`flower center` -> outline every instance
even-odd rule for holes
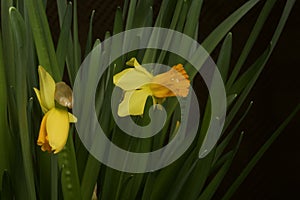
[[[190,83],[188,75],[184,69],[182,64],[178,64],[174,66],[170,69],[170,70],[164,73],[157,75],[153,78],[151,85],[150,83],[150,88],[154,96],[158,98],[164,98],[174,96],[186,97],[188,95]]]

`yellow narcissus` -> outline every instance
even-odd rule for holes
[[[45,115],[44,116],[41,123],[37,144],[42,147],[40,148],[44,151],[52,152],[57,153],[61,151],[65,145],[68,137],[69,129],[69,123],[75,123],[77,120],[75,116],[68,112],[66,107],[71,108],[72,104],[72,91],[69,86],[62,82],[56,83],[46,70],[40,65],[38,69],[40,90],[34,88],[37,98],[40,104],[42,110]],[[62,106],[56,106],[55,100],[61,105]]]
[[[119,105],[118,110],[118,115],[122,117],[130,115],[142,115],[144,112],[145,103],[149,95],[152,97],[154,103],[156,103],[158,99],[163,99],[167,97],[177,96],[184,97],[188,95],[190,84],[189,78],[181,63],[174,66],[168,71],[164,73],[154,76],[141,66],[135,58],[132,58],[125,64],[135,67],[126,69],[115,75],[114,74],[113,80],[114,84],[124,90],[124,98]]]

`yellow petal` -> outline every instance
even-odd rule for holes
[[[43,102],[41,100],[40,91],[38,89],[34,88],[33,87],[34,90],[40,105],[43,113],[45,113],[49,110],[43,105]]]
[[[126,91],[131,90],[139,89],[147,84],[151,83],[152,77],[151,78],[147,75],[144,73],[133,68],[129,68],[131,69],[126,69],[119,73],[115,75],[114,74],[113,81],[114,79],[114,84],[119,87]]]
[[[130,68],[126,69],[118,73],[113,76],[113,82],[116,86],[117,84],[123,76],[129,72],[135,70],[133,68]]]
[[[130,66],[134,66],[136,70],[137,70],[143,73],[147,76],[149,77],[147,78],[151,78],[153,77],[151,73],[148,72],[145,68],[140,65],[136,58],[132,57],[134,58],[132,58],[128,61],[125,63]]]
[[[127,60],[126,65],[133,66],[133,67],[140,66],[140,65],[135,57],[131,58],[128,62]]]
[[[38,71],[39,75],[40,93],[40,99],[44,107],[49,110],[55,106],[54,98],[55,88],[55,83],[53,79],[49,74],[49,73],[45,71],[45,69],[41,66],[39,66]]]
[[[46,123],[48,115],[48,113],[46,113],[42,120],[40,127],[39,135],[38,138],[37,143],[40,147],[41,146],[42,151],[46,151],[51,152],[51,148],[49,144],[48,138],[47,136]]]
[[[69,120],[70,123],[76,123],[77,122],[77,118],[72,114],[68,112]]]
[[[68,137],[69,127],[69,116],[67,111],[61,109],[53,108],[47,113],[49,113],[47,118],[46,127],[49,143],[54,153],[57,153],[62,150],[66,143]]]
[[[152,95],[151,91],[149,88],[145,87],[144,89],[126,92],[123,100],[119,105],[118,110],[118,114],[121,118],[122,117],[130,115],[142,115],[144,112],[144,110],[147,98]]]

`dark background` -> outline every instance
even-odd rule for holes
[[[272,133],[296,106],[300,101],[300,53],[299,49],[300,45],[300,2],[296,1],[295,5],[292,11],[285,28],[273,53],[265,68],[245,103],[249,103],[253,99],[254,104],[249,114],[242,125],[240,129],[245,131],[244,139],[239,150],[239,152],[229,172],[223,182],[214,199],[218,199],[225,192],[227,188],[238,175],[254,154],[265,141],[269,138]],[[235,194],[233,199],[242,200],[250,200],[296,199],[300,199],[299,189],[300,179],[299,171],[300,167],[299,151],[300,133],[299,119],[300,115],[298,114],[262,158]],[[78,0],[79,39],[82,47],[85,47],[86,38],[89,24],[89,17],[92,10],[96,10],[94,21],[94,28],[93,35],[94,39],[99,38],[103,40],[106,31],[112,31],[114,15],[117,6],[122,6],[122,0]],[[200,19],[200,31],[199,40],[200,42],[223,20],[246,1],[244,0],[206,0],[203,5],[202,12]],[[236,60],[239,55],[255,21],[263,5],[264,0],[252,10],[232,29],[233,37],[233,53],[231,65],[234,65]],[[250,65],[254,60],[266,47],[277,24],[285,2],[284,0],[279,0],[276,4],[257,42],[254,47],[255,51],[252,52],[244,68]],[[47,11],[55,43],[57,40],[59,32],[58,18],[56,8],[54,1],[48,1]],[[155,0],[154,12],[157,13],[159,6],[159,0]],[[218,49],[213,53],[213,57],[218,54]]]

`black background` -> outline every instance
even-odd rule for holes
[[[300,101],[300,53],[299,49],[300,45],[300,2],[296,1],[295,5],[292,11],[284,30],[274,51],[259,79],[255,85],[246,102],[254,101],[254,104],[249,114],[241,126],[240,131],[245,130],[245,135],[238,154],[229,172],[223,182],[214,199],[219,199],[228,187],[259,148],[270,136],[272,133],[296,106]],[[300,176],[299,171],[300,167],[299,150],[300,132],[299,119],[300,115],[298,114],[262,158],[235,194],[233,199],[244,200],[256,199],[260,200],[287,199],[300,199],[300,195],[298,191],[300,180]],[[89,17],[92,10],[96,10],[94,21],[93,39],[99,38],[103,40],[106,31],[112,31],[114,15],[117,6],[122,6],[122,0],[78,0],[79,39],[82,47],[85,47],[86,38],[89,24]],[[230,14],[245,2],[245,0],[205,0],[203,6],[200,21],[199,41],[201,42],[216,26]],[[234,65],[236,60],[239,55],[255,21],[257,16],[263,5],[263,0],[250,12],[232,29],[233,37],[233,52],[231,65]],[[270,40],[284,6],[285,0],[278,0],[254,48],[255,49],[251,54],[245,65],[245,68],[251,64],[254,60],[266,47]],[[55,43],[58,37],[59,31],[58,18],[56,8],[55,1],[48,1],[47,13]],[[156,0],[154,6],[154,12],[157,13],[160,1]],[[218,54],[218,48],[212,55],[213,57]]]

